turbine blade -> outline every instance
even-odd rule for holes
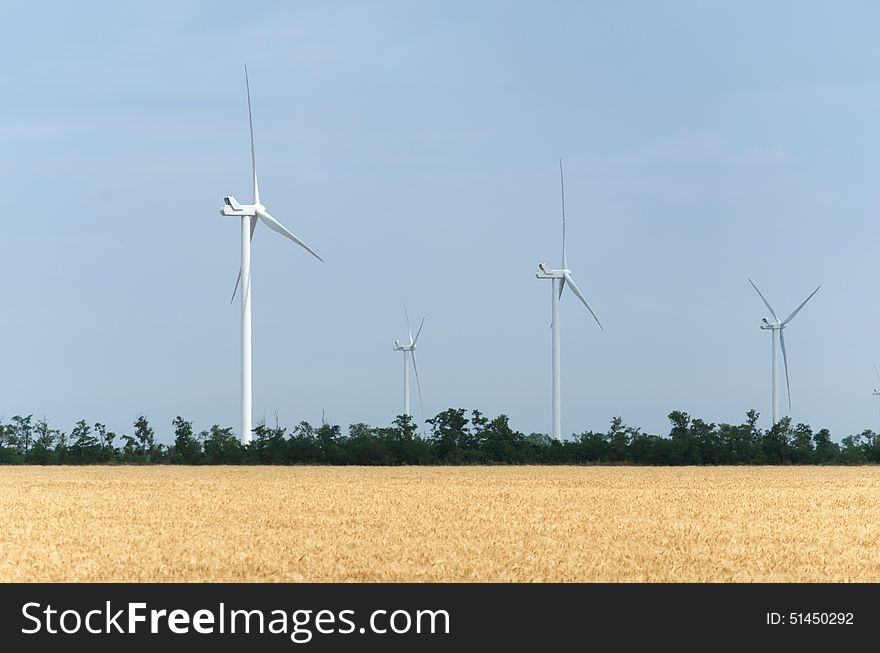
[[[240,267],[230,302],[231,304],[234,300],[241,280],[242,271]],[[250,240],[252,241],[257,222],[257,220],[253,218],[248,218],[251,220],[250,225]]]
[[[236,280],[234,288],[230,301],[232,304],[234,300],[237,293],[237,290],[240,284],[241,280],[241,275],[242,271],[240,266]]]
[[[420,409],[423,416],[424,416],[424,413],[422,395],[418,371],[416,363],[415,351],[411,351],[411,359],[417,382],[417,387],[419,396],[420,404]]]
[[[784,338],[784,334],[781,328],[779,332],[780,338],[780,343],[783,356],[784,365],[785,371],[788,397],[789,409],[789,414],[791,411],[791,398],[789,377],[789,373],[787,361],[787,355],[786,351]]]
[[[821,286],[819,286],[785,319],[782,323],[783,326],[789,323],[797,314],[812,297],[817,293]]]
[[[324,262],[321,257],[267,212],[263,210],[258,210],[257,214],[262,221],[270,228],[291,240],[302,247],[320,261]]]
[[[406,321],[410,344],[413,344],[413,340],[411,331],[410,322],[408,317],[408,313],[404,302],[403,306],[405,314]]]
[[[775,313],[772,307],[757,287],[749,277],[748,279],[750,283],[759,295],[767,307],[770,311],[772,316],[773,316],[774,320],[778,322],[778,318]]]
[[[248,111],[250,135],[251,152],[252,158],[253,188],[254,201],[255,205],[260,203],[255,159],[255,152],[253,126],[251,103],[247,65],[244,65],[245,71],[248,107]]]
[[[561,281],[558,294],[559,299],[561,299],[566,282],[565,278],[564,277]],[[553,325],[552,320],[551,322],[550,328],[552,331]]]
[[[415,345],[418,339],[422,329],[425,319],[426,318],[422,318],[421,322],[414,340],[412,342],[413,345]]]
[[[604,332],[604,328],[596,315],[590,307],[582,294],[574,282],[572,276],[567,272],[564,277],[570,286],[572,291],[582,302],[590,313],[592,315],[602,331]]]
[[[564,180],[562,159],[560,158],[559,162],[560,170],[561,194],[562,218],[562,248],[563,256],[562,265],[563,269],[567,269],[566,235],[565,206],[564,184]],[[561,288],[560,290],[560,297],[561,295]]]
[[[872,360],[873,365],[875,373],[878,379],[879,382],[880,380],[880,370],[877,365],[875,361]]]

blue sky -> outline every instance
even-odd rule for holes
[[[453,405],[507,415],[521,431],[550,429],[550,285],[533,277],[538,263],[560,264],[558,157],[565,159],[570,268],[607,330],[603,335],[570,293],[562,301],[563,431],[604,429],[612,416],[663,434],[673,408],[715,421],[737,422],[750,407],[770,417],[770,336],[758,328],[766,310],[745,279],[751,275],[779,313],[787,314],[820,283],[823,287],[786,331],[795,420],[828,427],[838,436],[878,425],[872,358],[880,358],[876,277],[880,94],[876,29],[880,12],[874,3],[647,2],[217,3],[89,3],[5,4],[4,102],[0,106],[0,183],[5,210],[0,273],[4,281],[0,342],[4,343],[0,419],[33,412],[68,430],[81,417],[126,433],[137,414],[146,413],[166,442],[175,414],[193,419],[197,429],[239,423],[239,308],[228,301],[239,262],[239,226],[218,213],[224,194],[249,199],[249,152],[242,62],[250,66],[261,195],[270,212],[325,257],[324,266],[273,232],[259,227],[253,246],[254,414],[291,425],[301,420],[386,424],[401,410],[401,360],[391,341],[404,337],[403,300],[414,318],[427,316],[418,351],[426,417]]]

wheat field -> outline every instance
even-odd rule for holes
[[[797,467],[677,468],[587,467],[433,467],[429,468],[235,467],[0,467],[0,581],[229,581],[233,582],[436,581],[630,581],[634,582],[683,581],[880,581],[880,467]]]

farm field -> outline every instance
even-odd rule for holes
[[[678,468],[594,467],[80,467],[0,467],[0,581],[229,581],[233,582],[440,581],[577,581],[584,582],[737,581],[880,581],[880,467],[704,467]]]

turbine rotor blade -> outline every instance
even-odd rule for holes
[[[425,319],[426,318],[422,318],[421,322],[416,334],[415,338],[412,342],[413,345],[415,345],[418,339],[422,329]]]
[[[322,258],[302,241],[268,213],[265,210],[259,209],[256,214],[268,227],[286,237],[302,247],[320,261],[324,262]]]
[[[247,65],[244,65],[245,70],[248,107],[251,151],[252,159],[253,188],[254,204],[260,204],[255,158],[255,152],[253,126],[251,103]]]
[[[748,278],[750,283],[759,295],[767,307],[770,311],[774,319],[778,322],[778,318],[775,313],[772,307],[766,299],[761,292],[750,278]]]
[[[783,326],[789,323],[797,314],[812,297],[817,293],[821,286],[819,286],[782,322]]]
[[[410,322],[408,316],[408,314],[405,303],[403,305],[409,338],[410,344],[413,344],[413,340],[411,331]]]
[[[560,158],[559,162],[560,172],[561,194],[562,220],[562,250],[563,256],[562,265],[563,269],[568,269],[567,261],[566,240],[565,200],[564,189],[564,179],[562,159]],[[560,297],[561,295],[561,288],[560,290]]]
[[[582,294],[574,282],[572,277],[568,272],[563,276],[570,286],[572,291],[580,300],[585,306],[601,329],[604,333],[604,328],[596,315],[590,307]]]
[[[880,368],[879,370],[876,362],[872,360],[873,367],[876,375],[878,379],[879,382],[880,380]]]
[[[234,300],[241,280],[242,271],[240,267],[230,302],[231,304]],[[257,220],[253,218],[248,218],[251,220],[250,225],[250,240],[252,241],[257,222]]]
[[[424,410],[423,405],[422,394],[417,366],[416,363],[415,352],[414,350],[410,352],[411,354],[411,359],[417,382],[417,387],[419,396],[420,404],[420,409],[423,416],[424,416]]]
[[[781,348],[783,356],[784,366],[785,370],[787,391],[788,396],[789,410],[789,414],[791,411],[791,398],[789,377],[789,373],[787,361],[787,355],[785,345],[783,329],[779,330]]]

